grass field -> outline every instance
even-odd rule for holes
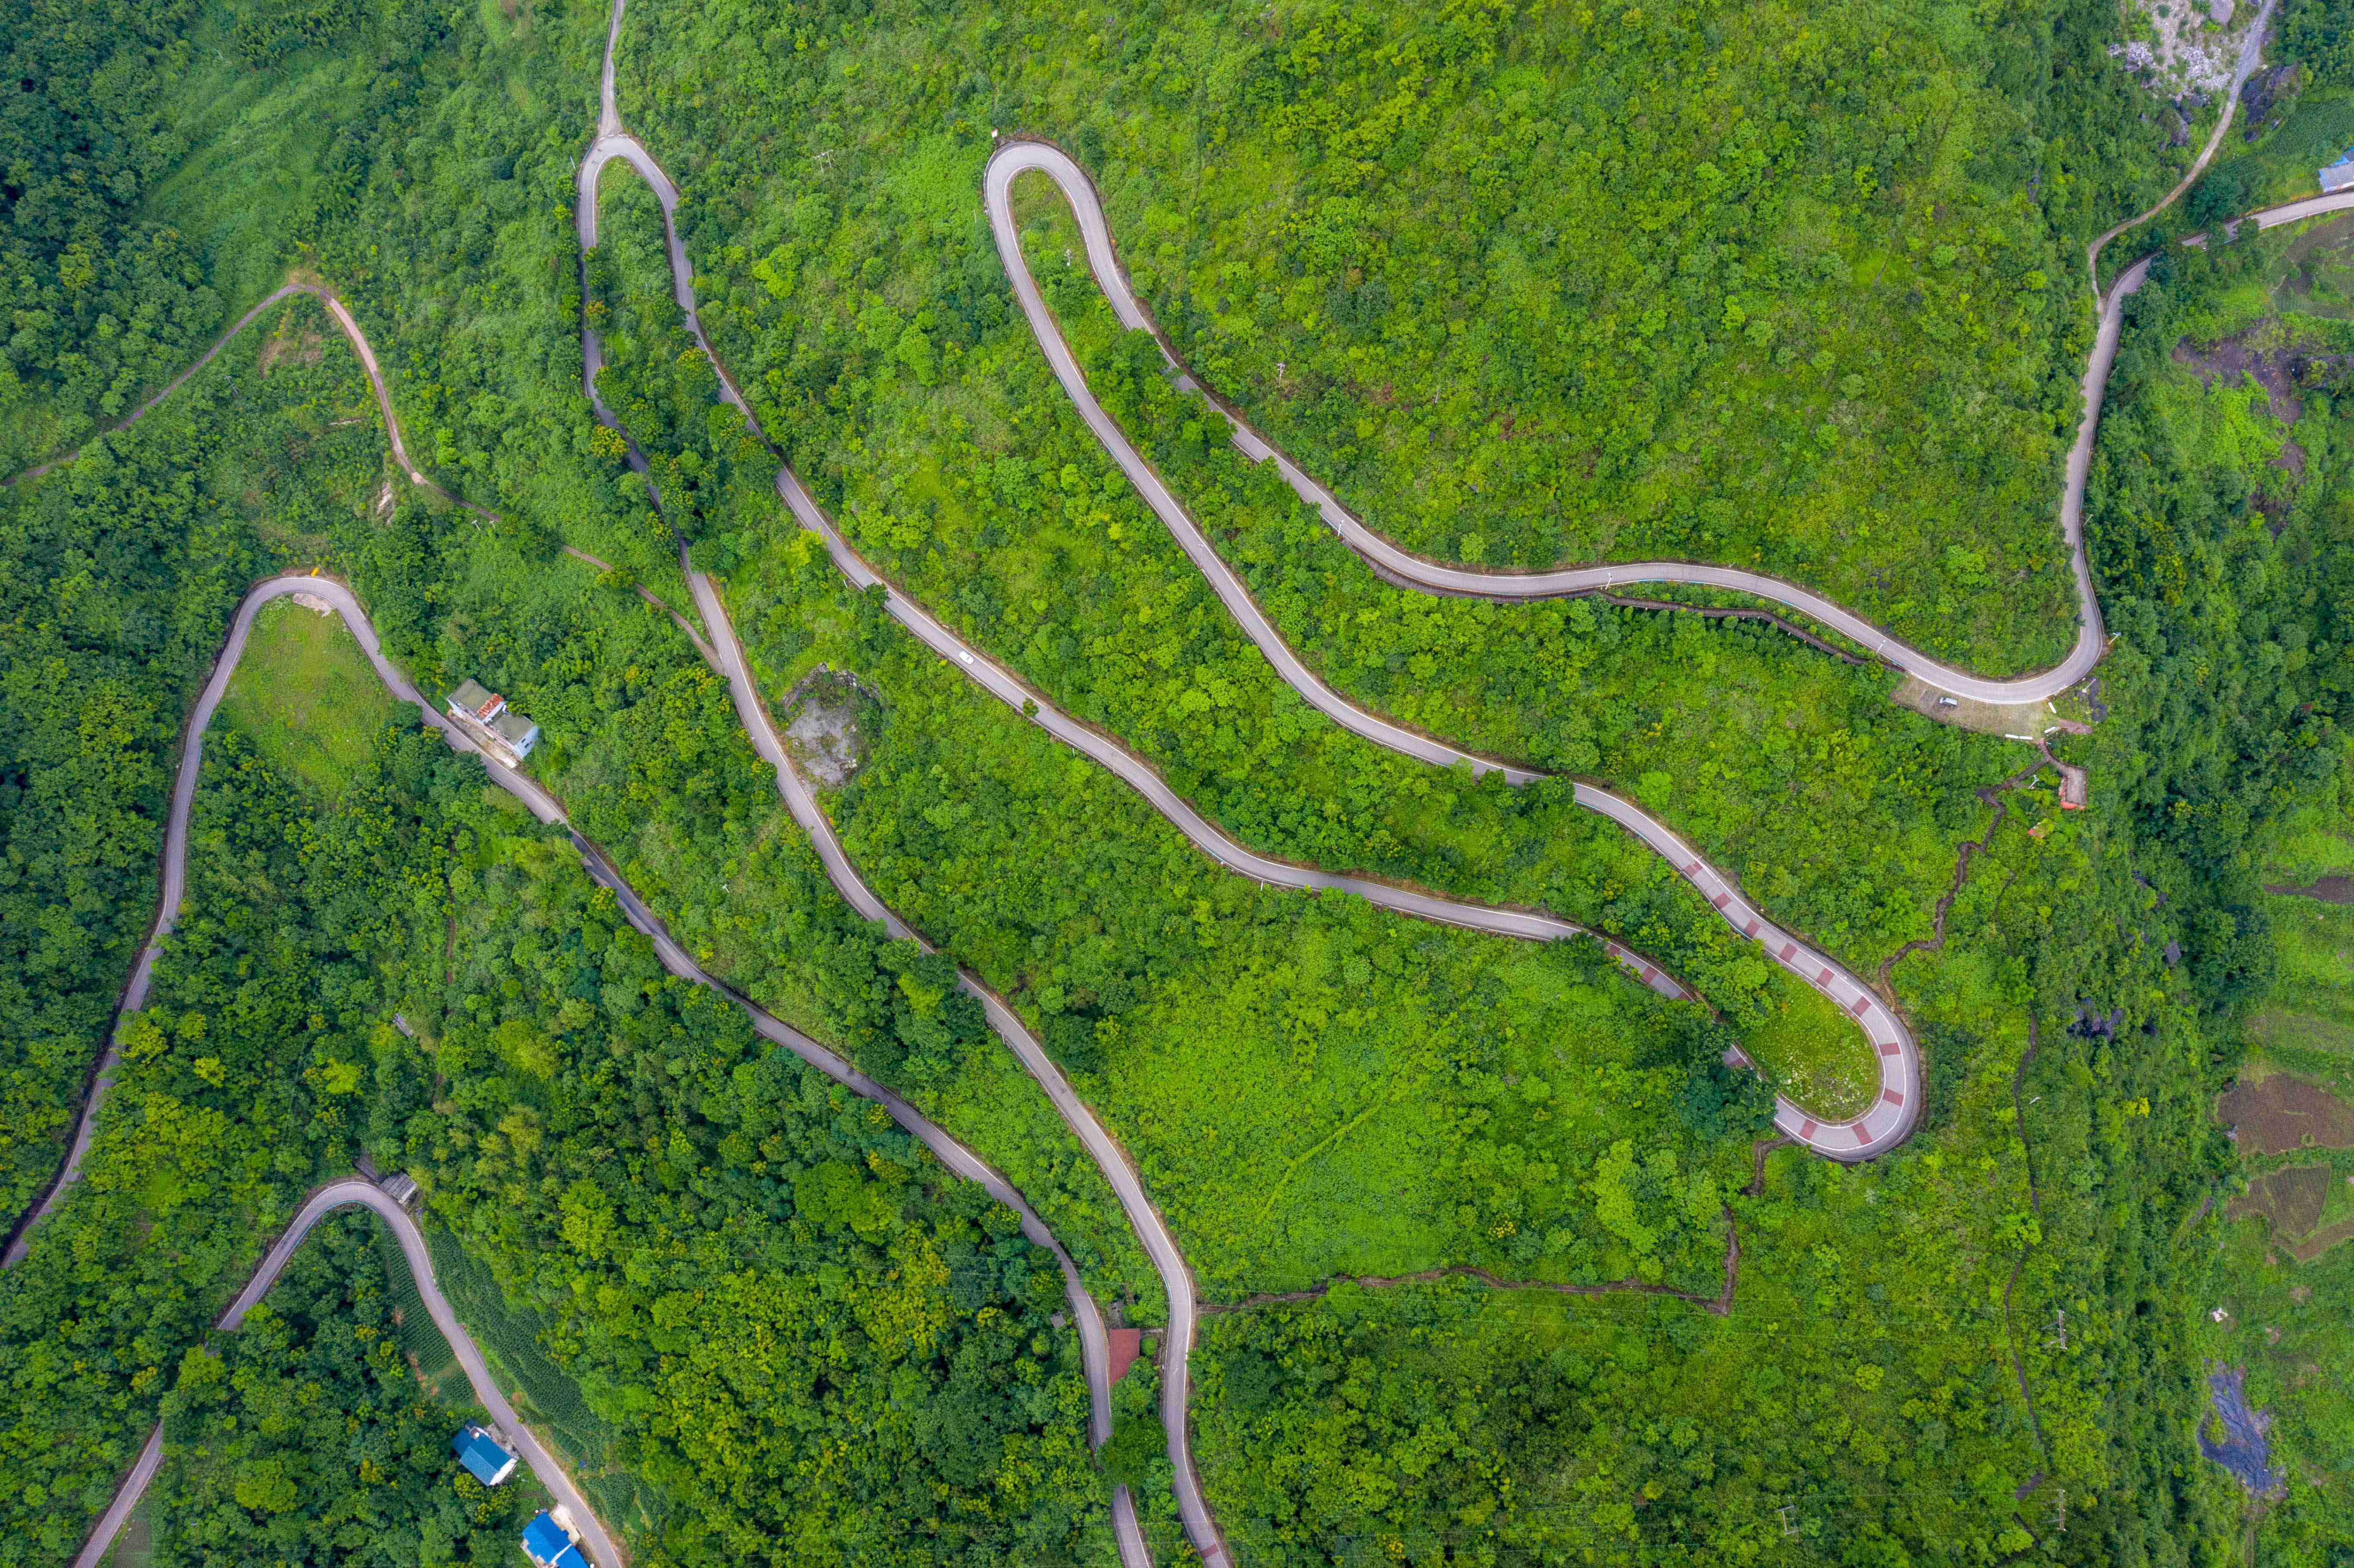
[[[611,1453],[618,1431],[590,1410],[578,1384],[549,1358],[539,1343],[541,1322],[533,1311],[510,1308],[496,1279],[446,1231],[433,1227],[426,1234],[437,1277],[454,1311],[473,1335],[493,1377],[498,1379],[522,1418],[554,1446],[608,1527],[627,1538],[651,1538],[663,1504],[652,1485],[629,1475]]]
[[[339,616],[316,613],[287,599],[266,604],[256,616],[245,652],[222,704],[222,715],[248,736],[265,758],[330,797],[339,794],[355,769],[370,756],[376,734],[396,716],[398,705],[387,694],[355,638]]]
[[[2293,895],[2266,895],[2261,902],[2273,927],[2278,958],[2277,978],[2267,1003],[2250,1017],[2246,1026],[2249,1040],[2279,1065],[2328,1086],[2343,1097],[2354,1098],[2354,908]]]
[[[1860,1115],[1872,1105],[1879,1082],[1877,1058],[1861,1047],[1855,1023],[1827,998],[1809,989],[1786,987],[1777,1015],[1745,1035],[1744,1045],[1775,1079],[1781,1091],[1819,1118],[1847,1118]]]
[[[2262,1513],[2257,1562],[2337,1562],[2333,1547],[2354,1539],[2354,1246],[2344,1233],[2354,1219],[2354,1150],[2305,1148],[2267,1158],[2255,1151],[2243,1131],[2241,1163],[2250,1192],[2231,1203],[2219,1268],[2224,1319],[2210,1330],[2218,1359],[2247,1366],[2249,1400],[2272,1414],[2274,1460],[2289,1476],[2287,1496]],[[2261,906],[2273,928],[2278,964],[2273,993],[2245,1025],[2251,1057],[2240,1071],[2242,1083],[2274,1072],[2292,1073],[2354,1101],[2354,908],[2295,895],[2265,895]],[[2343,807],[2348,778],[2342,769],[2335,792],[2327,786],[2286,814],[2267,847],[2261,882],[2295,886],[2354,864],[2354,815]]]

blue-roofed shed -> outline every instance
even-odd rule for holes
[[[590,1568],[587,1559],[567,1533],[548,1512],[543,1511],[532,1520],[523,1532],[522,1544],[527,1555],[541,1568]]]
[[[451,1439],[452,1449],[465,1467],[485,1486],[494,1487],[502,1483],[516,1467],[516,1457],[488,1430],[478,1423],[468,1422]]]

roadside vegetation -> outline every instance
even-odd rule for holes
[[[277,770],[246,733],[226,722],[211,736],[194,828],[189,905],[147,1008],[124,1026],[124,1066],[85,1179],[0,1287],[0,1352],[11,1408],[11,1561],[67,1560],[162,1407],[193,1422],[219,1402],[220,1370],[193,1346],[306,1190],[361,1154],[419,1177],[433,1213],[491,1273],[595,1420],[554,1432],[607,1445],[576,1456],[585,1470],[620,1463],[642,1478],[640,1539],[674,1561],[738,1560],[752,1544],[798,1531],[843,1547],[919,1539],[933,1561],[1074,1555],[1109,1527],[1086,1442],[1087,1399],[1076,1331],[1049,1323],[1064,1298],[1053,1260],[1019,1236],[1014,1216],[947,1174],[881,1114],[754,1036],[740,1010],[706,990],[669,979],[561,836],[539,826],[432,734],[406,720],[376,730],[365,760],[331,796]],[[240,1458],[235,1514],[221,1514],[201,1465],[182,1477],[209,1523],[163,1511],[164,1541],[292,1542],[275,1450]],[[319,1416],[343,1426],[368,1408],[355,1391],[323,1388]],[[864,1436],[846,1457],[830,1436],[849,1423]]]
[[[428,1361],[439,1371],[451,1357],[404,1276],[397,1277],[372,1216],[355,1213],[323,1221],[238,1333],[220,1337],[217,1358],[198,1350],[184,1359],[164,1408],[165,1463],[143,1506],[154,1563],[197,1568],[235,1568],[270,1557],[391,1567],[501,1558],[547,1497],[526,1467],[493,1490],[461,1470],[450,1442],[465,1421],[481,1417],[459,1376],[454,1404],[419,1387]]]
[[[376,734],[394,720],[399,705],[385,689],[348,627],[340,617],[281,598],[258,613],[239,669],[240,675],[225,696],[220,716],[249,736],[270,766],[331,798],[341,794],[355,775],[372,764]]]
[[[22,344],[9,439],[30,458],[70,442],[185,361],[239,302],[314,268],[376,341],[418,461],[497,521],[423,500],[382,458],[382,432],[339,337],[309,303],[269,322],[132,433],[0,501],[17,1009],[5,1125],[26,1196],[49,1169],[150,899],[175,731],[243,584],[269,568],[323,563],[355,583],[390,650],[429,694],[470,674],[546,728],[533,768],[715,971],[906,1090],[1023,1185],[1107,1298],[1156,1324],[1166,1308],[1099,1180],[1037,1090],[953,999],[949,959],[971,964],[1039,1030],[1134,1158],[1221,1305],[1336,1276],[1484,1268],[1510,1286],[1660,1285],[1713,1303],[1741,1247],[1731,1316],[1666,1296],[1499,1289],[1464,1276],[1220,1314],[1202,1341],[1194,1424],[1221,1520],[1247,1559],[1797,1555],[2212,1561],[2238,1539],[2239,1499],[2196,1455],[2221,1213],[2236,1157],[2212,1118],[2246,1036],[2271,1014],[2327,1018],[2310,935],[2278,934],[2259,848],[2340,756],[2347,448],[2334,327],[2274,323],[2317,368],[2293,421],[2216,346],[2267,310],[2285,246],[2171,252],[2134,306],[2088,506],[2116,643],[2088,763],[2090,809],[2065,813],[2025,752],[1885,707],[1887,679],[1759,630],[1588,602],[1506,609],[1403,596],[1344,560],[1106,331],[1051,206],[1025,241],[1117,411],[1197,507],[1288,634],[1346,691],[1445,734],[1590,775],[1659,810],[1766,905],[1866,974],[1914,943],[1889,978],[1925,1044],[1923,1131],[1857,1171],[1780,1150],[1752,1192],[1758,1082],[1718,1054],[1737,1041],[1795,1076],[1826,1038],[1791,993],[1649,853],[1555,789],[1511,792],[1379,754],[1311,718],[1239,638],[1076,423],[1012,310],[977,205],[991,129],[1051,131],[1103,180],[1129,263],[1208,377],[1376,523],[1420,549],[1505,566],[1603,553],[1742,559],[1799,577],[1988,669],[2041,664],[2070,634],[2050,509],[2088,319],[2073,302],[2080,243],[2170,179],[2142,101],[2105,74],[2105,7],[2054,6],[1983,35],[1868,10],[1181,16],[648,4],[631,14],[622,110],[684,189],[707,324],[766,424],[873,559],[1058,702],[1119,736],[1231,829],[1273,853],[1531,904],[1621,935],[1709,998],[1716,1016],[1658,1001],[1574,944],[1532,949],[1273,891],[1217,872],[1100,771],[1061,752],[847,592],[767,492],[769,470],[678,329],[649,193],[621,168],[586,296],[570,236],[571,174],[592,117],[602,7],[161,10],[10,19],[141,90],[10,113],[111,115],[136,160],[40,171],[58,190],[101,191],[86,228],[14,205],[13,264],[50,312]],[[1075,1342],[1042,1259],[862,1104],[771,1054],[730,1007],[662,978],[560,842],[485,791],[472,765],[304,688],[239,694],[211,752],[184,935],[133,1044],[88,1181],[0,1283],[0,1563],[69,1558],[205,1323],[315,1179],[365,1149],[425,1185],[509,1367],[636,1547],[673,1560],[891,1550],[930,1560],[1098,1558],[1108,1545]],[[864,760],[827,806],[881,894],[949,956],[924,959],[849,916],[751,755],[722,686],[635,588],[687,609],[673,533],[720,578],[768,695],[827,663],[872,694]],[[1148,1376],[1109,1461],[1170,1542]],[[643,448],[665,511],[578,387],[582,313],[614,363],[599,382]],[[170,309],[69,288],[186,248]],[[281,610],[256,672],[333,626]]]
[[[1227,18],[1135,6],[983,13],[890,7],[855,25],[716,0],[629,17],[621,108],[693,193],[686,221],[723,351],[820,497],[854,514],[876,471],[925,474],[955,416],[994,460],[1018,410],[1026,443],[1070,417],[1018,391],[1004,408],[947,390],[1027,334],[1007,313],[975,195],[992,132],[1049,135],[1074,151],[1099,184],[1139,291],[1195,369],[1384,533],[1425,554],[1501,567],[1655,557],[1740,562],[1816,586],[1923,646],[1999,673],[2046,666],[2067,647],[2071,597],[2051,508],[2088,327],[2068,281],[2084,239],[2159,188],[2175,159],[2103,50],[2115,19],[2105,5],[2029,5],[1975,28],[1940,30],[1893,8],[1459,6],[1388,16],[1319,4]],[[931,535],[965,510],[944,485],[912,480],[889,526]]]
[[[2171,1245],[2211,1271],[2195,1346],[2204,1366],[2245,1368],[2249,1404],[2270,1414],[2271,1463],[2287,1480],[2279,1497],[2237,1499],[2255,1521],[2262,1560],[2325,1566],[2354,1525],[2343,1478],[2348,1320],[2354,1096],[2348,1048],[2354,928],[2344,907],[2277,889],[2310,887],[2354,864],[2354,756],[2342,727],[2354,689],[2354,478],[2348,467],[2354,375],[2327,300],[2349,285],[2348,220],[2339,216],[2201,253],[2174,249],[2158,262],[2115,385],[2126,390],[2097,465],[2094,559],[2108,576],[2104,599],[2133,650],[2105,668],[2141,682],[2160,705],[2121,776],[2141,824],[2137,868],[2189,930],[2180,957],[2194,989],[2224,1003],[2211,1052],[2221,1121],[2236,1128],[2194,1222]]]
[[[2242,102],[2240,118],[2199,183],[2175,211],[2164,216],[2148,234],[2120,244],[2119,260],[2140,254],[2168,236],[2200,231],[2244,212],[2314,196],[2317,191],[2317,170],[2354,154],[2354,24],[2343,7],[2320,0],[2285,0],[2277,26],[2279,47],[2271,58],[2280,62],[2256,79]]]
[[[127,438],[115,438],[64,474],[0,493],[0,829],[8,873],[0,882],[0,1208],[13,1218],[36,1198],[60,1160],[85,1076],[153,915],[165,806],[180,730],[247,582],[283,557],[282,519],[352,513],[381,468],[381,432],[351,355],[312,302],[297,299],[248,334]],[[319,343],[315,355],[281,357],[263,377],[258,359],[281,331]]]

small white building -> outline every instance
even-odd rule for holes
[[[451,719],[489,753],[511,767],[519,765],[531,752],[540,736],[539,726],[508,708],[504,698],[469,677],[450,694],[446,705]]]
[[[2354,152],[2347,157],[2318,170],[2319,187],[2323,194],[2330,194],[2354,185]]]

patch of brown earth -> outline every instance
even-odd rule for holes
[[[2300,1263],[2311,1263],[2335,1246],[2354,1238],[2354,1221],[2347,1221],[2315,1232],[2302,1241],[2290,1245],[2291,1255]]]
[[[2243,1080],[2221,1097],[2216,1112],[2224,1126],[2236,1128],[2242,1151],[2273,1155],[2305,1147],[2354,1148],[2354,1109],[2320,1086],[2287,1074],[2275,1074],[2256,1082]]]
[[[2270,1221],[2275,1236],[2285,1242],[2306,1237],[2318,1223],[2335,1175],[2328,1166],[2298,1166],[2256,1178],[2246,1195],[2232,1200],[2226,1217],[2239,1219],[2261,1214]]]
[[[2310,885],[2301,886],[2287,885],[2264,885],[2265,893],[2285,895],[2302,896],[2334,905],[2354,906],[2354,877],[2343,875],[2329,875],[2319,878]]]
[[[2302,392],[2324,385],[2354,367],[2354,355],[2320,353],[2299,347],[2282,348],[2259,344],[2275,323],[2265,320],[2204,348],[2196,347],[2188,337],[2178,344],[2171,356],[2174,362],[2193,371],[2208,387],[2238,386],[2243,376],[2253,377],[2265,392],[2272,414],[2285,424],[2293,425],[2303,416]],[[2279,466],[2301,475],[2304,457],[2300,450],[2292,469],[2285,451]]]

